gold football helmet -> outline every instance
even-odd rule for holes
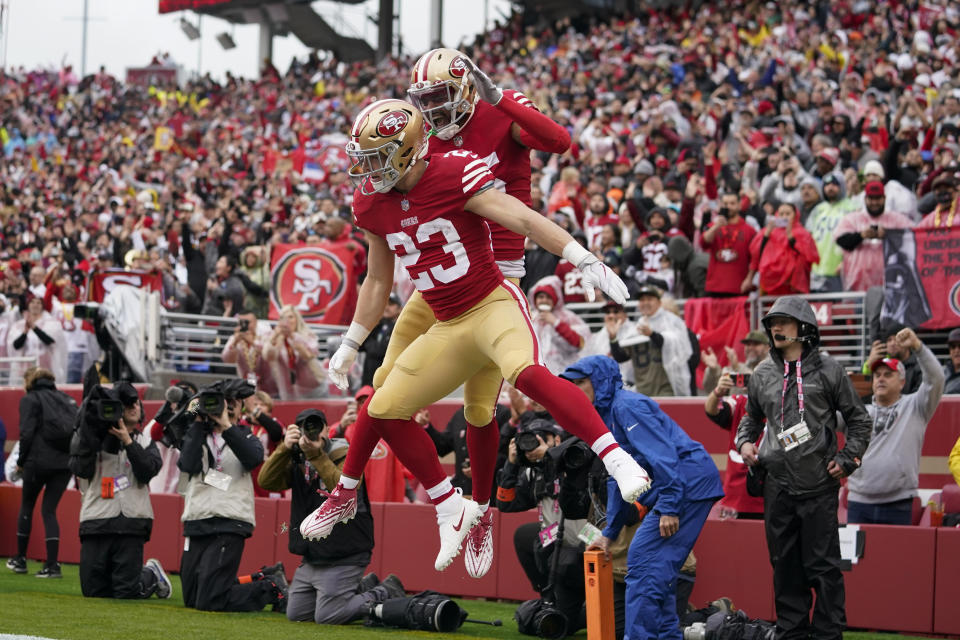
[[[438,137],[444,140],[449,140],[458,133],[469,120],[473,113],[477,95],[475,88],[468,78],[468,71],[463,61],[468,57],[459,51],[445,48],[438,48],[425,53],[414,66],[408,93],[411,102],[422,112],[425,119]]]
[[[351,131],[351,139],[344,148],[353,162],[347,173],[362,194],[387,193],[415,162],[425,156],[427,149],[427,137],[423,118],[420,112],[409,103],[394,98],[374,102],[362,110],[357,117]]]

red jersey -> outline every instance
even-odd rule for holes
[[[463,210],[468,199],[494,184],[494,177],[483,160],[467,150],[456,150],[430,156],[427,167],[417,184],[406,194],[393,190],[384,194],[363,195],[356,190],[353,205],[357,225],[385,240],[439,320],[444,321],[461,315],[485,297],[504,280],[493,258],[489,228],[484,217]]]
[[[704,243],[710,255],[706,281],[706,292],[741,295],[740,286],[750,270],[750,244],[757,231],[741,218],[738,222],[725,224],[715,235],[711,244]]]
[[[592,250],[594,246],[598,242],[603,229],[608,224],[619,224],[619,218],[609,213],[605,213],[598,216],[590,214],[584,220],[583,230],[587,240],[587,247]],[[619,243],[620,239],[616,237],[616,242]]]
[[[747,395],[736,395],[731,397],[732,403],[727,400],[720,400],[729,404],[731,412],[731,424],[725,427],[730,433],[727,465],[724,477],[724,497],[721,501],[722,505],[732,508],[741,513],[763,513],[763,498],[750,496],[746,489],[747,473],[747,468],[737,450],[736,443],[737,428],[746,412]]]
[[[430,140],[430,153],[443,153],[461,148],[472,152],[484,160],[496,178],[495,187],[515,197],[529,207],[531,203],[531,170],[529,149],[515,141],[511,133],[513,121],[500,110],[479,99],[474,107],[474,113],[465,127],[450,140],[442,140],[435,137]],[[496,223],[489,222],[493,243],[494,258],[498,261],[522,261],[524,257],[524,237],[509,230]],[[513,100],[524,106],[536,109],[535,105],[522,93],[512,90],[504,90],[503,100]],[[523,272],[504,274],[510,276],[522,277]]]
[[[563,282],[563,304],[587,302],[585,291],[582,281],[583,274],[570,262],[565,259],[561,259],[555,270],[555,275]]]

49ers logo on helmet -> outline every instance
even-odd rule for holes
[[[277,309],[289,304],[294,306],[305,320],[321,318],[329,308],[341,299],[345,291],[345,267],[337,256],[322,249],[315,248],[291,249],[273,266],[271,278],[271,299]]]
[[[451,62],[449,69],[450,75],[456,78],[462,78],[466,72],[466,65],[463,56],[456,56]]]
[[[383,116],[378,123],[376,128],[378,135],[387,137],[395,135],[402,131],[409,121],[409,116],[406,112],[399,110],[394,110]]]

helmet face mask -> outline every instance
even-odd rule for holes
[[[348,174],[362,195],[389,192],[416,161],[425,156],[427,149],[427,141],[422,115],[408,103],[398,100],[381,100],[370,105],[359,113],[351,132],[351,139],[344,148],[352,161]]]
[[[415,64],[408,93],[410,100],[423,114],[425,120],[439,138],[446,140],[453,138],[466,124],[472,116],[477,95],[472,83],[468,80],[464,53],[451,49],[435,49],[426,53]]]

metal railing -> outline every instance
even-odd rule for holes
[[[222,376],[236,375],[236,364],[222,362],[221,354],[224,347],[238,325],[237,318],[163,312],[159,316],[160,345],[154,363],[154,371],[185,371],[215,374]],[[328,355],[328,339],[342,334],[347,327],[335,325],[309,324],[310,329],[319,337],[319,359],[324,360]],[[258,323],[264,323],[273,328],[275,321],[259,320]]]
[[[11,386],[22,387],[23,383],[23,372],[30,367],[38,365],[38,359],[35,355],[28,357],[0,357],[0,386]]]
[[[165,372],[189,372],[215,375],[219,377],[236,375],[236,365],[222,362],[221,352],[237,325],[237,320],[232,318],[162,312],[155,314],[155,322],[148,313],[146,351],[154,373]],[[822,348],[850,371],[859,371],[870,349],[869,321],[866,317],[863,291],[804,295],[814,308],[820,328]],[[593,333],[603,328],[603,302],[589,303],[571,303],[566,306],[583,318]],[[330,338],[337,338],[346,330],[346,326],[310,324],[319,341],[321,361],[329,356],[328,343]],[[777,298],[772,296],[751,297],[749,304],[750,328],[760,328],[760,320],[770,309]],[[942,360],[948,353],[946,342],[947,330],[937,331],[918,331],[918,336]],[[636,317],[637,304],[634,299],[625,304],[629,317]],[[675,300],[678,312],[682,313],[686,300]],[[260,320],[272,327],[275,322]]]

